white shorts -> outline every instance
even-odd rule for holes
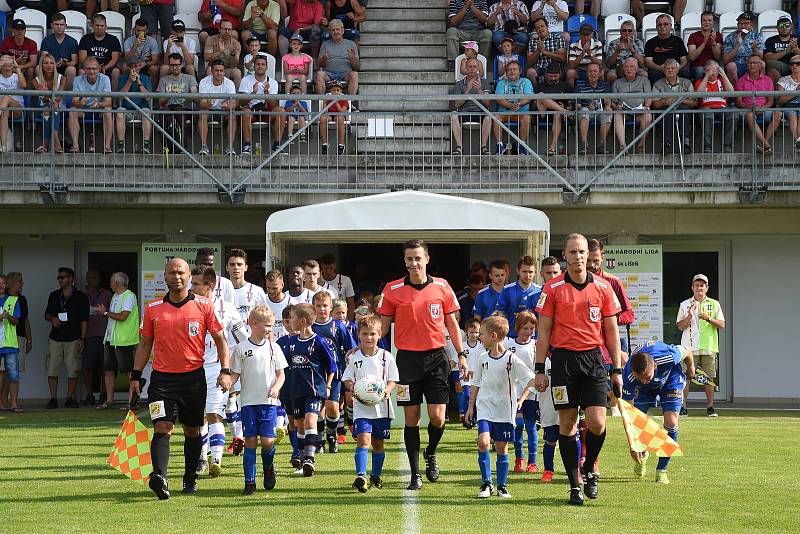
[[[207,390],[206,397],[205,414],[215,414],[221,417],[225,417],[225,409],[228,399],[228,392],[224,392],[216,384],[221,366],[218,364],[214,365],[205,365],[204,368],[206,378]]]

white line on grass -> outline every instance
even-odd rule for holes
[[[411,534],[419,534],[420,530],[419,522],[418,503],[417,495],[419,491],[404,490],[402,497],[402,520],[403,522],[401,532]],[[400,467],[400,471],[401,475],[405,480],[409,480],[411,474],[405,445],[400,451],[401,456]]]

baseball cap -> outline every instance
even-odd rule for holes
[[[24,20],[20,19],[14,19],[11,23],[10,25],[12,29],[26,29],[26,24]]]
[[[174,20],[171,27],[176,30],[185,30],[185,24],[182,20],[178,19]]]
[[[739,21],[744,20],[749,21],[753,21],[754,19],[754,15],[753,13],[749,11],[744,11],[746,12],[743,12],[738,16],[736,20]]]
[[[298,33],[294,33],[290,38],[290,41],[298,41],[302,42],[303,40],[302,36]]]
[[[709,284],[709,280],[707,276],[703,274],[696,274],[693,278],[692,282],[700,280],[704,282],[708,285]]]
[[[791,17],[789,16],[783,15],[785,16],[781,16],[777,21],[778,24],[783,23],[787,23],[785,22],[791,23],[792,21]]]
[[[546,73],[555,74],[561,74],[562,70],[561,65],[562,64],[558,62],[553,62],[549,63],[546,69]]]
[[[464,41],[462,43],[465,50],[467,49],[471,49],[476,51],[476,53],[479,49],[478,45],[476,41]]]

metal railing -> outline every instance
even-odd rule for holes
[[[238,106],[255,98],[283,106],[286,96],[231,95],[238,108],[214,114],[197,109],[198,99],[220,95],[159,94],[115,93],[111,109],[96,109],[77,122],[76,152],[70,152],[70,115],[78,110],[63,107],[69,98],[79,96],[107,97],[107,94],[22,91],[6,93],[26,96],[26,107],[2,109],[12,114],[7,142],[0,138],[0,187],[6,190],[38,190],[52,195],[66,191],[184,192],[213,190],[232,200],[245,191],[285,192],[360,191],[408,187],[445,191],[561,191],[578,198],[591,190],[696,191],[778,188],[800,189],[800,174],[794,170],[800,159],[800,110],[786,108],[754,109],[684,109],[685,99],[717,95],[713,93],[672,93],[673,103],[667,110],[628,109],[609,111],[605,104],[639,98],[660,98],[665,94],[604,94],[603,110],[590,104],[598,95],[523,95],[531,100],[529,112],[515,112],[511,123],[495,108],[496,100],[522,95],[486,95],[474,102],[482,112],[467,113],[444,110],[465,96],[357,96],[362,112],[330,113],[331,95],[305,95],[299,98],[311,104],[301,123],[298,113],[241,111]],[[761,129],[775,132],[767,142],[757,138],[744,117],[754,111]],[[242,123],[246,118],[253,124],[249,155],[243,155]],[[158,109],[160,99],[186,98],[185,110]],[[199,130],[204,116],[208,121],[208,155],[202,154]],[[568,111],[538,110],[545,98],[566,103]],[[723,93],[725,97],[787,96],[793,92]],[[453,124],[461,124],[463,139],[459,156],[451,133]],[[38,107],[40,97],[61,98],[61,107]],[[336,124],[344,122],[344,150],[339,154]],[[235,154],[227,154],[229,129],[231,123]],[[495,131],[485,144],[481,121]],[[497,154],[498,143],[513,147],[508,154]],[[526,120],[530,123],[528,136],[521,138]],[[559,137],[554,137],[554,123],[561,124]],[[638,125],[644,115],[649,115],[649,125]],[[294,124],[290,135],[287,121],[291,114]],[[329,141],[327,154],[322,151],[323,139]],[[586,135],[581,134],[581,123],[588,125]]]

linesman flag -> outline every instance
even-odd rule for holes
[[[680,445],[670,438],[664,428],[655,421],[629,403],[618,398],[618,407],[621,414],[625,431],[631,450],[638,452],[650,451],[659,457],[683,456],[683,450]]]
[[[133,411],[129,410],[117,437],[113,448],[107,460],[111,466],[135,482],[147,487],[149,477],[153,470],[150,453],[151,431],[141,423]]]

